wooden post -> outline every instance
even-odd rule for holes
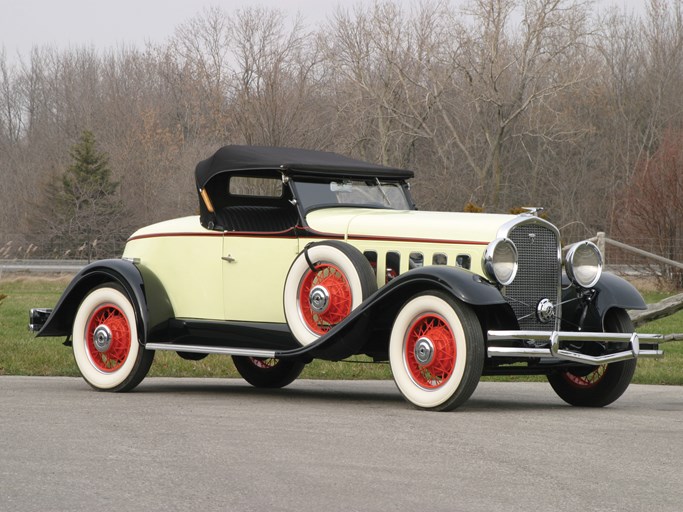
[[[605,242],[605,232],[597,232],[597,239],[596,244],[601,253],[603,257],[603,263],[607,264],[606,263],[606,254],[605,249],[606,251]]]

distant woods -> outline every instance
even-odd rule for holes
[[[683,202],[683,0],[651,0],[643,16],[629,17],[619,10],[598,14],[587,0],[472,0],[413,3],[410,9],[388,1],[366,7],[340,8],[321,26],[314,28],[278,10],[253,8],[229,13],[212,7],[181,25],[167,42],[142,48],[125,47],[101,53],[85,48],[62,51],[38,46],[17,63],[0,49],[0,247],[29,248],[32,255],[118,256],[124,236],[120,233],[161,219],[196,213],[197,200],[193,183],[194,164],[225,144],[279,145],[329,150],[378,163],[414,169],[413,193],[421,209],[506,211],[523,206],[542,206],[567,241],[605,231],[624,240],[640,236],[680,237],[678,221]],[[95,143],[93,151],[107,157],[97,197],[81,205],[95,221],[57,247],[47,241],[76,214],[66,209],[69,190],[80,178],[74,153],[87,132]],[[664,218],[655,229],[651,220]]]

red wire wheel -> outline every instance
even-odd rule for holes
[[[368,260],[360,250],[345,242],[333,240],[309,244],[295,259],[288,272],[283,293],[283,307],[287,325],[295,339],[303,346],[314,342],[346,319],[354,309],[358,307],[377,290],[377,279]]]
[[[565,372],[562,374],[564,379],[573,387],[581,389],[589,389],[598,385],[602,380],[605,374],[608,365],[600,365],[593,371],[584,376],[580,376],[570,372]]]
[[[320,335],[324,334],[349,315],[352,309],[352,294],[350,285],[344,273],[335,265],[328,263],[319,263],[314,271],[308,270],[302,280],[298,299],[300,307],[301,315],[307,327],[314,333]]]
[[[250,362],[256,367],[260,369],[265,369],[265,370],[273,368],[279,363],[278,359],[272,358],[263,358],[249,357]]]
[[[625,392],[633,377],[637,363],[637,358],[595,366],[588,366],[583,369],[573,368],[552,372],[547,375],[548,381],[559,397],[570,405],[582,407],[603,407],[610,404],[616,400]],[[603,320],[604,332],[627,333],[634,333],[634,326],[627,312],[619,308],[613,308],[607,312]]]
[[[263,388],[280,388],[286,386],[295,380],[301,373],[305,366],[302,361],[278,359],[273,357],[261,358],[246,356],[233,356],[233,360],[235,367],[240,375],[248,382],[256,387]]]
[[[435,389],[445,384],[454,372],[457,355],[455,338],[445,319],[437,314],[425,314],[417,319],[410,328],[407,334],[405,352],[406,364],[412,378],[420,387],[427,389]]]
[[[96,390],[121,392],[133,390],[145,377],[153,361],[155,352],[144,348],[140,342],[136,320],[136,305],[129,297],[125,290],[116,283],[104,283],[90,290],[79,305],[73,322],[72,339],[72,346],[75,362],[85,381]]]
[[[452,410],[460,406],[470,397],[477,385],[482,372],[485,356],[485,346],[482,329],[474,310],[443,291],[431,290],[417,294],[405,302],[394,319],[389,342],[389,361],[394,380],[403,397],[416,407],[431,410]]]
[[[95,310],[88,321],[86,331],[86,339],[88,354],[93,364],[102,372],[115,372],[124,364],[129,354],[131,346],[131,331],[127,318],[121,309],[112,304],[106,304]]]

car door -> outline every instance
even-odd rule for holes
[[[235,321],[258,322],[285,322],[283,306],[283,290],[288,270],[299,251],[298,240],[292,232],[272,234],[253,234],[225,232],[223,239],[223,282],[225,319]]]

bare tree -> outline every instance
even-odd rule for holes
[[[177,117],[182,125],[187,138],[203,136],[206,131],[215,134],[215,138],[225,138],[227,134],[226,126],[228,122],[226,107],[226,100],[231,84],[231,58],[230,49],[233,36],[230,19],[224,11],[215,7],[210,7],[178,27],[166,50],[162,51],[164,65],[162,69],[171,88],[177,107]]]
[[[683,215],[683,134],[680,130],[669,130],[663,134],[659,147],[654,154],[639,161],[633,179],[622,191],[622,197],[619,203],[620,214],[616,221],[617,233],[629,242],[642,247],[644,243],[643,239],[649,239],[650,244],[646,248],[673,260],[679,260],[683,254],[683,228],[680,221]],[[664,275],[677,288],[683,287],[683,273],[678,269],[669,269]]]
[[[326,30],[331,34],[324,39],[326,56],[336,78],[332,83],[336,97],[341,103],[338,108],[340,122],[348,125],[349,139],[347,143],[352,151],[385,164],[404,166],[409,165],[418,140],[431,138],[433,133],[427,124],[434,104],[424,89],[424,68],[444,41],[443,27],[438,24],[440,11],[446,8],[443,4],[421,4],[414,13],[408,13],[397,3],[377,3],[367,9],[359,5],[352,11],[339,7]]]
[[[16,144],[20,139],[23,133],[24,127],[24,121],[20,108],[20,92],[16,68],[8,63],[4,47],[0,49],[0,143],[7,144]]]
[[[316,121],[318,95],[315,91],[318,56],[310,34],[305,32],[302,20],[299,16],[290,23],[284,13],[273,9],[249,8],[238,11],[232,22],[234,38],[234,76],[231,97],[233,128],[247,144],[277,145],[318,146],[320,133]]]
[[[510,171],[504,160],[506,149],[515,135],[516,122],[533,107],[549,101],[563,91],[578,86],[585,75],[581,63],[572,58],[581,54],[574,51],[586,42],[587,3],[565,0],[473,0],[464,11],[465,22],[451,21],[459,29],[454,33],[460,38],[459,53],[450,55],[444,65],[456,71],[450,76],[452,89],[458,94],[436,96],[446,132],[476,177],[478,190],[477,199],[484,204],[490,204],[494,209],[500,206],[505,174]],[[461,121],[462,104],[474,109],[474,116],[465,116],[466,124]],[[468,132],[476,128],[483,144],[472,144]],[[513,30],[515,15],[520,17],[519,30]],[[560,72],[569,63],[573,69],[571,74]],[[552,135],[552,128],[538,136]]]

